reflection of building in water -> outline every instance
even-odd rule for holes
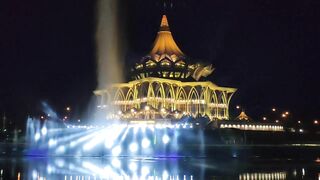
[[[282,180],[287,179],[287,172],[255,172],[253,173],[244,173],[239,175],[239,180]]]
[[[173,39],[166,16],[164,15],[161,22],[160,29],[156,38],[151,52],[132,68],[133,80],[127,83],[123,83],[113,84],[105,89],[96,90],[94,93],[99,99],[99,103],[98,107],[102,110],[107,109],[111,106],[120,111],[112,113],[111,117],[118,117],[122,119],[128,119],[132,120],[137,119],[164,119],[168,118],[173,119],[179,119],[185,115],[190,115],[194,117],[203,116],[207,116],[211,120],[225,120],[229,119],[229,103],[232,96],[236,89],[232,88],[218,86],[210,81],[205,81],[204,78],[210,75],[213,71],[212,65],[204,65],[199,63],[193,64],[188,64],[188,57],[182,52]]]

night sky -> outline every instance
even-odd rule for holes
[[[320,77],[319,73],[320,49],[320,5],[318,1],[301,1],[257,0],[253,1],[225,0],[213,0],[201,1],[191,0],[167,1],[168,6],[165,11],[161,0],[132,0],[128,2],[122,2],[121,8],[123,28],[127,44],[126,59],[125,65],[133,64],[149,52],[159,27],[161,16],[166,11],[172,33],[177,43],[184,53],[196,61],[200,61],[213,64],[216,69],[210,79],[218,85],[239,88],[231,101],[232,116],[236,116],[235,105],[239,104],[246,109],[247,114],[257,119],[269,113],[272,107],[290,111],[293,118],[305,121],[311,121],[320,117]],[[42,1],[23,1],[13,0],[0,3],[0,113],[5,112],[10,119],[20,126],[25,120],[27,115],[39,113],[41,101],[48,102],[56,111],[61,112],[67,106],[71,106],[75,117],[81,117],[91,98],[96,85],[95,34],[95,1],[66,0]]]

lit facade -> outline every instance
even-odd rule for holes
[[[113,84],[104,89],[99,89],[94,92],[98,99],[98,108],[109,110],[112,108],[118,112],[107,113],[106,116],[118,117],[121,119],[128,119],[132,121],[139,120],[149,120],[154,123],[154,120],[179,119],[186,115],[195,117],[206,116],[211,120],[229,120],[229,103],[232,96],[236,89],[227,87],[220,87],[210,81],[202,80],[213,72],[212,65],[204,65],[199,63],[193,64],[187,64],[188,59],[176,44],[170,31],[168,22],[166,16],[164,15],[161,22],[160,29],[158,33],[151,52],[132,68],[132,76],[133,80],[127,83],[121,83]]]

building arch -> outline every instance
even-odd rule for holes
[[[169,110],[173,111],[174,109],[174,101],[173,101],[175,97],[174,89],[172,85],[172,84],[165,82],[161,82],[161,87],[163,91],[163,102],[162,107],[163,107]]]
[[[206,87],[202,87],[201,90],[200,97],[199,112],[202,115],[206,115],[207,113],[207,104],[209,101],[207,99],[207,95],[208,97],[207,92],[208,88]]]
[[[153,82],[150,82],[148,87],[147,94],[147,104],[150,105],[155,108],[156,104],[154,100],[155,96],[155,90],[154,92]]]
[[[121,88],[118,88],[115,94],[114,98],[115,104],[117,104],[119,108],[119,110],[124,111],[125,111],[125,105],[123,104],[125,100],[125,96]]]
[[[218,100],[218,97],[215,91],[216,90],[212,90],[210,102],[211,106],[211,110],[212,118],[218,118],[219,120],[219,116],[218,112],[219,110],[218,106],[219,104]]]
[[[187,112],[187,113],[189,112],[187,106],[188,108],[187,103],[187,94],[184,89],[185,88],[180,87],[177,92],[176,97],[176,109],[182,112]]]
[[[199,113],[199,109],[200,97],[198,92],[196,88],[194,87],[192,87],[189,92],[188,99],[188,108],[190,113],[194,116],[195,116]]]
[[[164,85],[160,82],[154,82],[155,86],[154,85],[155,90],[154,93],[155,91],[155,104],[156,102],[155,106],[158,110],[159,109],[163,107],[164,107],[165,99],[165,94],[163,86]]]
[[[134,106],[134,92],[132,88],[130,88],[127,93],[126,98],[126,102],[125,111],[127,111],[133,108]]]

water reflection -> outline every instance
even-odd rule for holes
[[[246,162],[235,159],[234,160],[222,161],[203,159],[181,158],[105,158],[95,157],[79,158],[69,157],[33,158],[28,158],[6,159],[0,159],[0,179],[54,179],[77,180],[110,179],[141,179],[164,180],[174,180],[213,179],[235,179],[244,180],[259,179],[263,180],[300,179],[320,179],[320,173],[319,164],[315,164],[296,162],[285,162],[281,161],[277,162],[270,161]]]

